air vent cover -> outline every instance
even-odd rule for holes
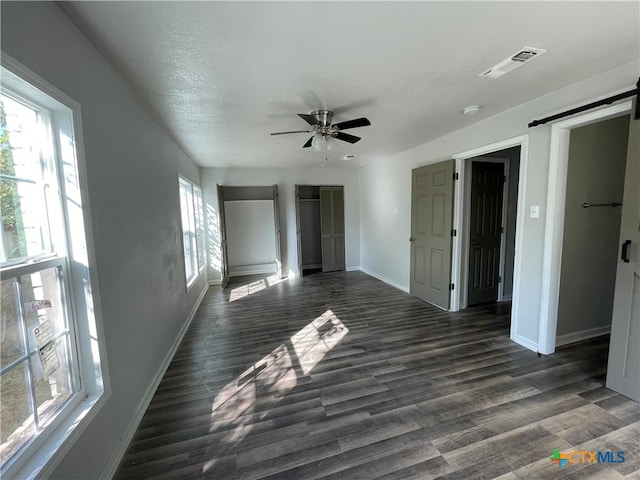
[[[542,54],[546,52],[546,50],[538,48],[525,46],[525,47],[479,75],[479,76],[493,78],[498,78],[512,71]]]

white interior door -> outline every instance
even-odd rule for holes
[[[637,401],[640,401],[640,119],[634,119],[632,114],[630,123],[624,193],[623,199],[620,240],[621,244],[618,259],[606,385],[609,388]]]

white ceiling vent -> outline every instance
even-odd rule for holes
[[[479,75],[480,77],[498,78],[512,71],[542,54],[546,52],[546,50],[532,47],[525,47],[523,49],[515,53],[499,63]]]

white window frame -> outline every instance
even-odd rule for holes
[[[110,385],[107,367],[95,256],[87,191],[86,171],[82,136],[80,104],[2,51],[2,87],[48,112],[53,134],[53,153],[62,201],[61,208],[65,223],[66,244],[55,244],[56,252],[64,257],[66,266],[70,320],[74,327],[75,341],[72,347],[75,351],[80,382],[75,398],[65,407],[47,427],[5,466],[1,475],[10,478],[49,477],[110,396]],[[15,266],[11,269],[27,269],[31,267]]]
[[[200,186],[181,175],[178,175],[178,188],[181,219],[182,242],[186,284],[187,290],[193,286],[206,267],[205,228],[204,224],[203,201],[203,194]],[[187,202],[183,205],[183,191],[187,192]]]

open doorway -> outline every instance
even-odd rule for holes
[[[586,113],[554,124],[552,128],[549,186],[547,204],[547,210],[554,213],[548,215],[545,227],[545,249],[543,261],[543,283],[541,303],[541,317],[539,337],[539,351],[546,354],[553,353],[557,344],[557,337],[560,332],[560,343],[568,343],[607,332],[608,325],[593,325],[580,333],[568,331],[573,328],[570,324],[563,324],[561,331],[558,326],[562,267],[565,220],[568,206],[567,201],[578,202],[578,209],[582,209],[581,216],[593,217],[607,212],[600,207],[583,209],[582,203],[611,203],[615,200],[598,201],[585,198],[574,201],[567,196],[569,177],[569,161],[572,135],[581,128],[628,115],[631,110],[631,101]],[[617,207],[609,207],[610,215]],[[619,229],[613,234],[619,237]],[[612,317],[609,312],[608,322]],[[603,295],[601,289],[599,295]],[[616,261],[615,256],[612,261]]]
[[[460,308],[471,306],[512,300],[513,290],[518,190],[521,146],[512,147],[465,159],[463,165],[464,191],[463,224],[461,235],[461,277]]]
[[[279,208],[277,185],[267,186],[228,186],[218,185],[218,201],[220,217],[222,285],[226,286],[231,276],[243,276],[257,274],[275,274],[282,279]]]
[[[298,258],[298,274],[302,276],[314,273],[344,270],[346,264],[345,249],[344,186],[295,185]]]
[[[500,245],[501,251],[501,279],[497,301],[511,301],[511,312],[510,337],[519,343],[526,345],[531,343],[518,335],[518,326],[521,284],[521,266],[522,262],[525,200],[525,189],[520,187],[520,180],[527,170],[528,154],[528,135],[523,135],[454,155],[458,179],[455,183],[453,225],[454,232],[462,232],[453,237],[452,268],[452,283],[454,287],[451,293],[450,310],[457,311],[467,307],[470,238],[468,225],[470,206],[470,184],[471,168],[474,160],[497,158],[505,162],[505,170],[508,176],[506,187],[506,199],[503,203],[503,230]],[[509,219],[505,224],[504,219]]]
[[[572,129],[570,133],[565,204],[557,319],[556,346],[564,345],[610,332],[612,318],[617,259],[626,163],[629,126],[629,114]]]
[[[582,208],[589,204],[584,214],[593,215],[592,208],[621,209],[620,229],[617,233],[619,240],[617,251],[615,286],[611,314],[611,330],[606,386],[634,400],[640,400],[640,334],[640,316],[636,315],[640,307],[640,296],[639,292],[640,264],[637,248],[640,237],[638,226],[640,215],[640,174],[640,122],[637,111],[635,116],[629,120],[628,140],[625,167],[623,200],[582,201]],[[572,136],[579,128],[626,116],[632,111],[633,103],[629,101],[590,112],[553,125],[551,135],[550,175],[547,208],[551,213],[547,216],[544,261],[539,342],[540,353],[554,353],[558,340],[576,341],[600,334],[607,326],[597,326],[567,338],[558,335],[559,311],[562,278],[563,235],[566,217],[571,214],[568,210],[570,199],[568,179]],[[607,204],[608,206],[596,208],[595,204]],[[584,260],[589,262],[593,252]],[[600,297],[604,290],[599,290]]]

